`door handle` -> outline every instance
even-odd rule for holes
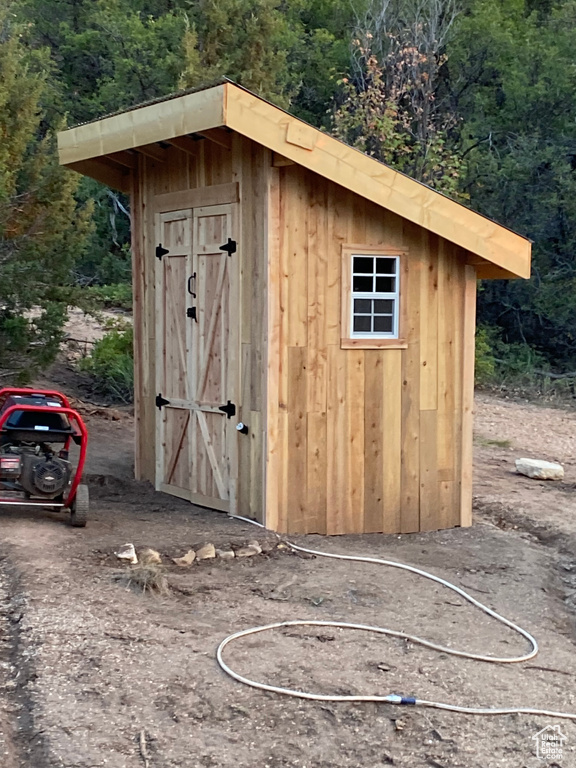
[[[187,287],[188,293],[194,298],[196,298],[196,293],[192,291],[192,280],[196,281],[196,272],[195,272],[188,278]]]

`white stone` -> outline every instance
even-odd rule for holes
[[[564,469],[560,464],[536,459],[521,458],[516,460],[516,471],[521,474],[533,479],[544,480],[559,480],[564,478]]]
[[[196,555],[196,560],[201,560],[212,559],[216,557],[216,550],[214,544],[210,543],[205,543],[201,548],[197,550]]]
[[[181,567],[188,567],[193,563],[196,558],[196,552],[191,549],[186,554],[181,557],[177,558],[173,558],[173,562],[177,565]]]
[[[132,564],[138,564],[138,558],[137,558],[134,545],[132,543],[128,543],[121,546],[115,554],[118,559],[125,560],[129,561]]]
[[[216,553],[219,558],[223,560],[231,560],[235,558],[235,554],[233,550],[228,550],[216,549]]]
[[[262,550],[256,542],[256,546],[251,544],[245,547],[238,549],[235,554],[237,558],[248,557],[254,556],[260,554]]]

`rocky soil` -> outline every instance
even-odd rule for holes
[[[201,510],[131,481],[132,420],[128,412],[87,407],[92,452],[88,469],[92,496],[92,518],[86,530],[70,529],[57,513],[4,508],[0,513],[0,765],[4,768],[333,768],[382,768],[389,765],[410,768],[533,768],[544,765],[576,766],[576,723],[559,722],[566,739],[561,762],[545,762],[536,757],[534,735],[553,720],[531,716],[482,717],[387,705],[316,702],[283,697],[245,687],[220,671],[214,656],[219,642],[230,633],[256,625],[292,619],[329,619],[379,625],[419,635],[456,648],[500,655],[519,655],[527,647],[522,640],[442,587],[394,569],[299,556],[278,545],[277,538],[215,512]],[[329,551],[385,557],[417,565],[456,583],[534,634],[540,643],[539,657],[521,665],[491,665],[440,654],[401,640],[327,628],[291,629],[247,637],[227,651],[227,661],[242,674],[265,682],[327,693],[391,693],[476,706],[527,706],[576,711],[576,462],[575,411],[477,396],[475,518],[473,528],[410,536],[299,537],[298,544]],[[159,551],[168,591],[149,594],[126,578],[130,568],[113,554],[126,542]],[[535,481],[515,474],[513,461],[521,456],[561,462],[566,470],[563,482]],[[239,551],[255,538],[263,552],[240,558],[210,557],[187,566],[172,561],[210,542],[220,551]]]

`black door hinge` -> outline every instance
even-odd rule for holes
[[[227,243],[219,247],[219,249],[224,251],[228,253],[228,257],[237,252],[237,244],[235,240],[232,240],[229,236]]]
[[[186,312],[187,316],[188,317],[193,319],[197,322],[198,322],[197,317],[197,312],[196,307],[189,307]]]
[[[235,404],[228,400],[226,405],[219,407],[219,410],[226,414],[228,419],[229,419],[236,414],[236,408]]]
[[[156,248],[156,258],[161,259],[165,255],[169,253],[169,249],[163,248],[161,242]]]
[[[156,396],[155,400],[155,404],[158,409],[160,409],[165,405],[169,404],[170,401],[162,397],[161,393]]]

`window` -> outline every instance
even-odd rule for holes
[[[402,339],[403,311],[400,292],[406,277],[406,253],[393,248],[358,246],[343,246],[342,278],[342,347],[405,347]]]
[[[399,256],[380,256],[352,255],[352,325],[351,332],[352,338],[371,336],[397,338],[398,318],[398,302],[399,292],[398,268]]]
[[[402,314],[401,309],[401,282],[403,278],[402,272],[405,268],[404,254],[395,249],[358,247],[345,246],[343,250],[342,346],[374,347],[395,346],[404,346],[401,337]]]

